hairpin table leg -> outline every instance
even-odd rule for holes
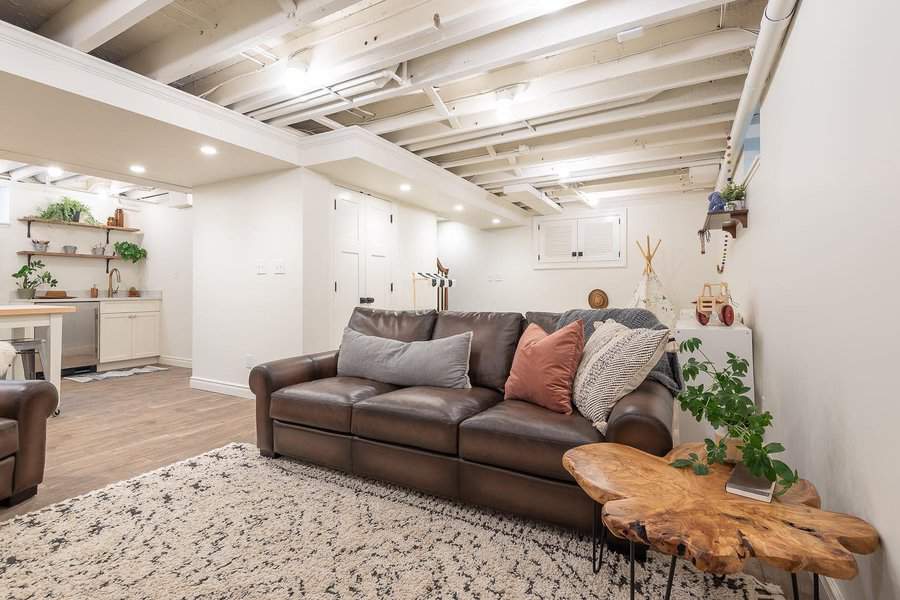
[[[630,569],[630,600],[634,600],[635,596],[635,550],[633,541],[629,540],[629,547]]]
[[[670,598],[673,582],[674,575],[676,564],[677,557],[673,555],[671,560],[668,578],[665,596],[665,600],[670,600]]]
[[[604,550],[607,530],[602,521],[599,504],[595,502],[593,506],[592,548],[592,565],[593,573],[598,573],[602,567]],[[598,545],[598,528],[599,530],[599,561],[597,551]]]

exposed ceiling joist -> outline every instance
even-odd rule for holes
[[[222,61],[246,48],[265,40],[291,32],[309,19],[317,19],[352,5],[357,0],[304,0],[294,12],[286,12],[277,0],[257,0],[253,2],[233,1],[221,8],[211,19],[216,24],[213,28],[206,30],[177,31],[124,60],[120,65],[164,83],[171,83]]]
[[[739,29],[730,29],[715,32],[695,38],[674,43],[648,52],[632,55],[615,61],[582,67],[561,73],[553,73],[531,80],[516,98],[517,116],[527,118],[563,110],[571,110],[577,101],[566,102],[571,106],[557,108],[547,99],[557,97],[573,98],[573,94],[563,94],[568,91],[580,91],[585,86],[618,79],[622,80],[640,73],[648,74],[645,80],[655,82],[649,89],[636,92],[619,92],[620,97],[609,97],[615,93],[607,92],[609,102],[633,95],[671,89],[671,84],[660,70],[681,65],[681,70],[672,69],[670,77],[679,77],[691,83],[745,74],[749,66],[749,56],[731,56],[703,64],[698,61],[736,53],[753,47],[756,38],[755,34]],[[493,91],[450,102],[445,106],[377,120],[362,126],[374,133],[381,134],[431,123],[445,119],[448,112],[459,118],[472,117],[471,121],[462,123],[461,128],[486,127],[493,125],[488,118],[496,105],[496,97]],[[583,90],[597,98],[604,98],[592,90]],[[596,99],[590,104],[599,103]]]
[[[624,29],[660,22],[721,4],[707,0],[647,0],[640,2],[625,0],[595,0],[587,2],[506,28],[439,51],[430,53],[408,61],[407,66],[410,85],[419,87],[457,80],[506,65],[570,48],[611,38]],[[360,106],[397,97],[410,91],[404,85],[379,91],[353,100],[350,106]],[[346,108],[337,103],[334,107],[324,107],[310,113],[303,113],[272,123],[283,126]]]
[[[425,86],[422,89],[432,103],[436,111],[440,114],[442,119],[446,119],[452,128],[457,129],[461,127],[460,122],[455,113],[445,104],[438,91],[434,86]]]
[[[39,34],[82,51],[89,52],[115,37],[172,2],[174,0],[73,0],[53,16],[38,30]]]

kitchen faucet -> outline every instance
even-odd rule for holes
[[[118,268],[114,268],[109,272],[108,285],[108,297],[111,298],[117,294],[119,290],[119,285],[116,286],[115,290],[113,290],[112,283],[114,273],[116,276],[117,284],[121,284],[121,274]]]

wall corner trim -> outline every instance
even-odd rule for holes
[[[163,365],[187,368],[192,368],[192,359],[188,358],[172,356],[161,355],[158,362]]]
[[[195,389],[213,392],[231,396],[239,397],[254,400],[255,396],[250,390],[248,385],[244,385],[221,381],[213,379],[198,377],[190,377],[190,388]]]

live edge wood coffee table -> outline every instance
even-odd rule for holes
[[[753,557],[791,573],[795,600],[797,596],[796,572],[805,571],[813,573],[815,599],[819,598],[818,575],[841,579],[852,579],[858,573],[854,554],[872,553],[879,545],[878,533],[868,523],[853,516],[821,510],[819,494],[810,482],[802,480],[781,497],[769,504],[726,493],[724,488],[732,469],[731,465],[714,465],[707,476],[697,476],[689,469],[674,469],[669,463],[694,451],[705,457],[702,444],[688,444],[677,447],[664,457],[657,457],[627,446],[611,443],[597,443],[580,446],[565,453],[562,464],[594,502],[593,567],[596,573],[602,564],[603,547],[607,530],[617,537],[628,540],[631,566],[631,598],[634,599],[634,548],[635,542],[672,556],[665,599],[669,599],[677,557],[690,560],[698,570],[720,575],[742,572],[746,559]],[[598,528],[600,532],[600,563],[597,562]],[[602,505],[602,517],[598,518],[598,505]]]

